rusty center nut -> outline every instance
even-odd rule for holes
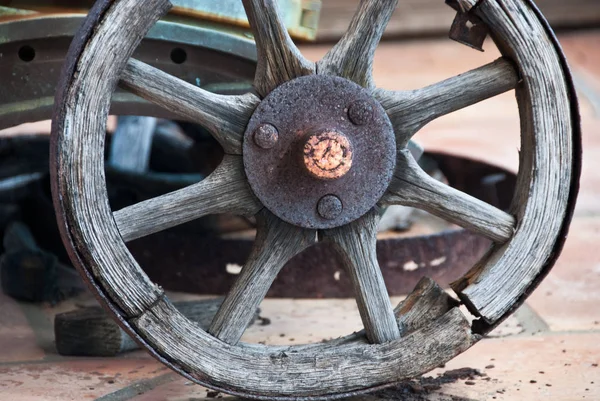
[[[328,130],[320,133],[311,135],[305,143],[303,151],[304,155],[304,163],[307,170],[313,177],[324,180],[329,180],[338,179],[344,176],[350,169],[352,165],[352,159],[353,153],[351,144],[346,136],[336,131]]]

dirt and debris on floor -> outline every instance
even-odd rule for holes
[[[468,368],[462,368],[451,370],[440,373],[435,376],[424,376],[420,378],[404,382],[398,386],[383,390],[370,394],[370,398],[393,401],[426,401],[431,400],[433,395],[443,389],[444,385],[461,382],[467,385],[475,385],[477,380],[490,380],[489,376],[485,373],[483,373],[476,369]],[[449,396],[448,400],[457,401],[469,401],[466,399],[453,396]]]

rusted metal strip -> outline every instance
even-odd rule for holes
[[[237,277],[252,248],[253,239],[226,240],[214,237],[199,239],[195,236],[172,233],[160,233],[128,244],[129,249],[152,280],[169,290],[205,294],[226,294]],[[442,286],[447,287],[450,282],[465,273],[489,248],[491,241],[463,230],[455,230],[432,235],[378,240],[377,246],[378,260],[390,295],[405,295],[411,292],[423,276],[430,277]],[[319,243],[291,260],[281,271],[268,292],[267,297],[300,298],[347,298],[355,296],[350,281],[337,252],[326,243]],[[170,267],[165,269],[166,259]]]

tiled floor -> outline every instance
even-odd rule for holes
[[[600,253],[597,248],[600,238],[600,31],[561,35],[561,40],[572,66],[579,90],[583,117],[584,167],[580,200],[564,252],[553,271],[523,307],[490,337],[458,357],[432,376],[464,367],[477,369],[483,374],[428,389],[420,395],[422,400],[600,400]],[[53,351],[51,319],[56,310],[19,304],[0,294],[0,399],[13,401],[82,400],[191,401],[214,397],[212,393],[168,371],[141,351],[110,359],[61,358]],[[516,170],[519,141],[518,119],[514,97],[507,93],[429,124],[416,138],[428,149],[451,152]],[[378,51],[375,66],[376,84],[391,89],[410,89],[427,85],[494,60],[498,54],[489,43],[487,52],[480,53],[446,40],[417,40],[408,42],[385,42]],[[324,339],[348,333],[361,326],[352,300],[266,300],[262,306],[263,314],[272,320],[269,326],[252,326],[244,336],[246,341],[290,344]],[[318,59],[327,49],[323,46],[302,48],[311,59]],[[388,393],[376,397],[403,400],[399,393],[392,396]]]

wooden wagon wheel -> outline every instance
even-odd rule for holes
[[[535,7],[526,0],[455,1],[461,11],[486,23],[505,58],[422,90],[407,92],[390,92],[374,88],[371,72],[374,50],[398,0],[362,1],[346,35],[316,66],[302,57],[283,28],[274,0],[243,0],[257,41],[258,61],[255,83],[257,94],[226,96],[212,94],[130,58],[143,35],[170,7],[168,0],[98,0],[70,50],[57,97],[53,128],[53,194],[64,241],[81,273],[123,326],[157,358],[190,379],[214,389],[255,398],[289,399],[330,398],[379,388],[431,370],[465,350],[519,305],[554,263],[568,229],[579,178],[579,145],[577,107],[568,70],[554,37]],[[228,154],[210,178],[188,188],[113,212],[107,201],[103,164],[104,130],[112,92],[117,84],[208,128]],[[518,187],[511,213],[506,213],[429,178],[404,149],[409,139],[428,121],[511,89],[516,89],[522,123],[522,145]],[[205,215],[224,212],[258,216],[258,232],[254,250],[207,332],[179,314],[159,288],[148,279],[126,248],[125,242]],[[318,240],[330,241],[339,251],[351,276],[365,332],[327,343],[281,347],[237,343],[248,322],[283,263]],[[425,281],[396,311],[391,306],[375,256],[377,207],[388,203],[415,206],[482,234],[496,243],[482,261],[453,285],[461,300],[478,319],[472,326],[455,304],[438,292],[435,304],[421,302],[434,286]]]

